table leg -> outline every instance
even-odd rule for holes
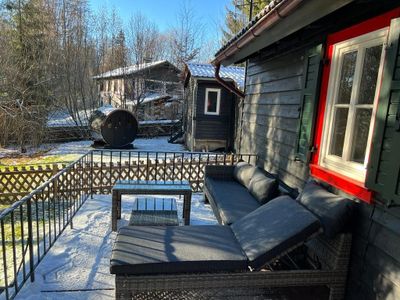
[[[190,225],[190,221],[191,203],[191,193],[187,193],[185,194],[184,195],[183,213],[184,223],[184,225]]]
[[[118,212],[117,219],[121,219],[121,207],[122,197],[121,193],[118,193],[118,205],[117,210]]]
[[[112,196],[112,204],[111,221],[112,231],[116,231],[117,229],[117,217],[118,211],[117,213],[118,199],[118,192],[113,191]]]

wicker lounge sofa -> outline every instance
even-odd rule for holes
[[[257,208],[229,226],[223,225],[173,227],[151,226],[128,226],[120,229],[112,252],[110,272],[116,274],[116,299],[190,299],[214,297],[223,292],[229,292],[228,298],[235,298],[235,293],[244,289],[249,293],[254,290],[269,287],[304,286],[328,286],[330,290],[330,299],[342,299],[344,295],[351,240],[351,234],[342,232],[351,212],[351,201],[327,192],[314,183],[309,183],[297,201],[287,196],[280,196]],[[280,261],[284,261],[287,254],[300,250],[310,265],[287,269],[281,267]]]
[[[241,218],[282,193],[282,189],[279,189],[279,184],[276,177],[260,169],[245,162],[240,162],[236,165],[228,166],[216,166],[210,165],[205,167],[204,193],[206,202],[210,203],[214,213],[219,223],[225,225],[230,225]],[[292,196],[295,191],[291,190]]]

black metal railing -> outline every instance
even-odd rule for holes
[[[256,164],[256,155],[248,154],[208,153],[204,152],[169,152],[147,151],[119,150],[95,150],[90,153],[91,165],[91,193],[109,194],[116,180],[150,180],[165,181],[186,180],[190,182],[193,192],[198,192],[202,191],[204,178],[204,169],[205,165],[231,165],[241,160],[247,161],[253,164]]]
[[[72,218],[89,196],[95,194],[111,194],[111,189],[117,180],[156,180],[161,181],[188,180],[194,192],[202,191],[204,178],[204,166],[209,165],[231,165],[241,160],[255,164],[257,157],[251,154],[237,154],[190,152],[167,152],[123,150],[93,150],[65,168],[27,195],[0,213],[0,259],[2,263],[0,267],[0,294],[7,299],[13,299],[28,279],[34,281],[34,270],[66,227],[72,223]]]
[[[73,216],[88,197],[90,178],[89,169],[83,167],[90,163],[90,154],[86,154],[53,176],[47,181],[8,208],[1,212],[0,217],[0,288],[6,299],[13,299],[28,279],[34,281],[34,270],[66,227],[71,224]]]

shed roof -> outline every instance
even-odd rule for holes
[[[212,64],[200,63],[186,63],[190,75],[196,78],[215,78],[215,69]],[[239,87],[242,88],[244,87],[245,73],[245,68],[239,67],[229,66],[231,67],[221,67],[220,72],[220,76],[225,79],[230,79],[234,80]]]
[[[175,69],[179,71],[176,67],[167,60],[159,60],[161,61],[156,61],[147,63],[132,65],[131,66],[114,69],[93,77],[93,79],[103,79],[108,78],[125,76],[130,75],[154,68],[155,67],[163,65],[168,65]]]

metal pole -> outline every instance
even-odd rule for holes
[[[32,215],[31,202],[32,198],[29,198],[28,202],[27,203],[27,208],[28,228],[28,239],[29,255],[30,275],[31,282],[34,282],[35,278],[34,269],[34,261],[33,244],[32,219]]]

